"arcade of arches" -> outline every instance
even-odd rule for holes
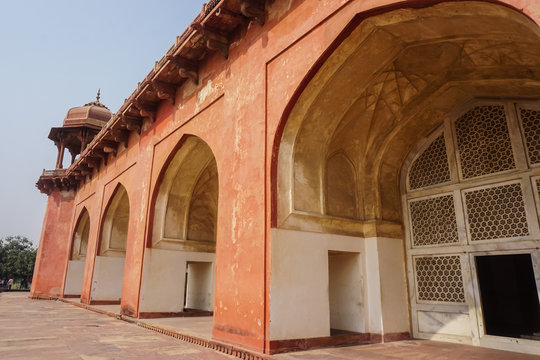
[[[65,173],[76,170],[83,179],[75,189],[62,187],[64,182],[42,175],[40,188],[50,197],[31,296],[79,296],[84,303],[120,302],[123,315],[141,318],[212,314],[213,338],[269,354],[329,344],[390,341],[412,337],[457,342],[540,355],[540,26],[540,5],[531,3],[518,12],[513,1],[498,4],[480,1],[415,1],[406,6],[376,0],[387,8],[373,8],[359,0],[346,1],[341,4],[277,1],[266,5],[266,22],[241,31],[226,53],[199,54],[197,77],[185,75],[170,99],[159,98],[153,119],[139,101],[133,103],[141,117],[140,127],[133,126],[133,112],[122,115],[124,138],[93,139],[104,159],[97,165],[77,167],[91,151],[85,151]],[[163,80],[157,81],[148,96],[159,96]],[[69,224],[70,232],[55,229],[52,221]],[[201,14],[221,25],[210,8]],[[223,4],[234,10],[238,1],[226,0]]]

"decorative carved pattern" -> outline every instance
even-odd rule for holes
[[[425,301],[433,301],[444,302],[461,303],[465,303],[465,297],[460,259],[458,255],[450,256],[422,257],[415,258],[415,265],[418,300]]]
[[[409,202],[413,235],[413,242],[414,246],[418,246],[459,243],[453,194],[432,198],[414,201]]]
[[[523,129],[529,158],[529,162],[531,165],[540,163],[540,111],[531,109],[521,108],[519,110]]]
[[[520,43],[510,42],[503,44],[499,41],[493,41],[481,39],[472,39],[460,42],[461,50],[461,61],[463,65],[480,66],[513,65],[535,65],[540,61],[540,57],[535,48],[526,43]]]
[[[529,235],[528,227],[522,193],[521,186],[519,183],[504,185],[466,192],[465,196],[471,240],[474,241],[525,236]]]
[[[444,136],[442,134],[432,142],[414,162],[409,173],[409,189],[417,189],[425,187],[444,183],[450,181],[450,175],[445,144]]]
[[[112,139],[114,141],[117,143],[123,143],[126,148],[128,145],[129,135],[129,131],[123,130],[110,130],[109,135]]]
[[[516,168],[513,155],[511,142],[506,119],[504,106],[500,105],[489,105],[487,106],[478,106],[469,111],[458,119],[455,124],[459,156],[461,163],[461,172],[464,179],[472,178],[484,175],[496,173]]]
[[[411,74],[406,74],[399,70],[393,65],[390,69],[377,75],[371,86],[367,87],[359,97],[358,103],[365,109],[363,112],[367,118],[371,118],[370,123],[379,125],[370,129],[369,137],[377,132],[377,128],[384,128],[391,129],[399,119],[399,115],[405,105],[406,105],[427,86],[428,81],[420,76]]]
[[[199,33],[205,41],[206,47],[210,50],[214,51],[219,51],[226,60],[228,58],[229,42],[227,36],[221,33],[217,30],[209,27],[197,22],[191,23],[191,27]]]
[[[194,83],[198,83],[198,66],[196,62],[187,59],[179,56],[166,56],[174,65],[177,69],[179,74],[181,78],[187,78],[191,79]]]
[[[159,99],[166,100],[168,100],[174,103],[176,91],[176,87],[172,84],[166,83],[156,79],[151,82],[152,86],[156,92]]]
[[[102,145],[103,152],[107,153],[111,153],[116,156],[116,152],[118,147],[118,143],[114,141],[102,140],[100,143],[101,147]]]
[[[104,152],[103,150],[98,148],[94,148],[92,151],[92,154],[102,159],[105,166],[108,164],[108,153]]]
[[[142,119],[139,117],[135,117],[124,115],[120,115],[118,116],[119,120],[128,131],[135,131],[139,134],[140,134],[142,125]]]
[[[136,108],[138,111],[141,117],[145,118],[145,117],[150,119],[153,123],[155,121],[156,111],[156,106],[153,104],[149,104],[143,101],[139,100],[135,100],[132,106]]]
[[[249,18],[255,19],[260,25],[264,25],[265,17],[265,0],[241,0],[241,5],[240,9],[243,15]]]

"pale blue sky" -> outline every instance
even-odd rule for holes
[[[54,169],[57,149],[47,136],[51,127],[60,126],[68,109],[94,100],[98,88],[101,88],[101,102],[115,112],[149,71],[201,10],[203,0],[102,0],[86,1],[64,0],[0,0],[0,125],[0,237],[11,235],[25,235],[37,244],[39,240],[47,196],[35,189],[35,184],[43,168]]]

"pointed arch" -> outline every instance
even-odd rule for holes
[[[218,173],[216,159],[208,144],[198,137],[186,134],[180,141],[163,167],[154,194],[151,223],[152,227],[145,254],[139,316],[146,317],[174,316],[187,311],[197,311],[208,315],[214,310],[214,290],[216,239],[219,191]]]
[[[172,156],[162,171],[161,180],[156,190],[153,217],[152,235],[150,245],[154,247],[179,250],[187,250],[215,252],[219,184],[216,160],[210,147],[202,140],[195,136],[186,136],[180,143],[178,149],[172,152]]]
[[[106,208],[102,222],[99,249],[99,256],[109,256],[124,257],[127,244],[130,210],[128,193],[123,185],[119,182]]]
[[[84,260],[86,257],[86,253],[88,245],[88,241],[90,228],[90,218],[89,213],[86,207],[83,208],[80,213],[76,224],[74,234],[73,232],[71,251],[70,260]]]
[[[78,216],[74,231],[72,237],[69,260],[67,264],[63,293],[64,296],[73,297],[77,297],[81,295],[82,285],[84,275],[90,228],[90,218],[89,213],[86,207],[83,207]]]
[[[325,202],[326,214],[332,216],[337,216],[347,218],[357,218],[357,213],[356,177],[354,166],[350,159],[343,153],[337,153],[332,155],[326,160],[325,173],[326,186],[325,189]]]
[[[325,168],[329,153],[342,152],[348,156],[357,172],[358,212],[360,221],[383,221],[401,223],[399,175],[405,156],[418,140],[429,135],[454,108],[476,97],[511,96],[526,97],[538,90],[540,57],[538,25],[521,13],[510,7],[483,1],[451,2],[416,3],[396,11],[381,10],[357,15],[309,73],[286,109],[275,138],[272,171],[272,226],[296,228],[301,221],[305,230],[332,229],[333,224],[320,225],[325,213]],[[339,227],[349,227],[349,234],[363,234],[362,226],[345,221]],[[336,226],[332,231],[341,233]]]
[[[540,27],[516,9],[486,1],[411,1],[397,9],[377,9],[357,15],[309,72],[283,113],[274,141],[271,171],[272,186],[271,279],[271,318],[281,319],[294,317],[296,323],[284,328],[276,321],[270,320],[270,334],[279,332],[279,339],[328,336],[332,325],[332,299],[325,299],[333,285],[331,264],[336,256],[355,258],[350,253],[359,252],[358,259],[366,265],[361,276],[366,282],[350,300],[351,309],[365,300],[368,308],[377,308],[379,313],[368,312],[358,318],[368,332],[384,335],[388,331],[410,332],[409,301],[416,301],[406,293],[407,273],[411,290],[417,285],[405,268],[404,209],[401,187],[402,166],[411,150],[426,138],[430,138],[460,107],[476,98],[513,98],[532,99],[540,89]],[[414,164],[416,173],[436,172],[429,180],[413,174],[408,186],[426,188],[425,197],[430,198],[437,184],[450,184],[459,173],[441,163],[447,157],[451,167],[459,154],[448,154],[444,151],[451,141],[445,133],[426,151],[433,156],[420,156]],[[435,226],[425,227],[440,232],[454,230],[453,224],[441,221],[441,216],[432,216]],[[438,258],[418,262],[409,256],[408,261],[430,272]],[[478,330],[464,327],[463,338],[479,342]],[[353,187],[356,191],[357,216],[353,217],[343,204],[352,204]],[[436,201],[447,212],[452,213],[451,194]],[[465,262],[458,254],[448,259],[448,268]],[[299,273],[323,274],[315,280],[290,275]],[[325,301],[308,308],[313,295]],[[300,286],[311,288],[309,295],[297,290]],[[332,209],[335,199],[343,208]],[[508,191],[518,188],[516,184],[508,184]],[[329,179],[331,172],[344,176]],[[431,215],[433,206],[422,208]],[[512,136],[520,139],[519,128]],[[353,311],[343,317],[352,318]],[[335,260],[344,267],[345,261]]]

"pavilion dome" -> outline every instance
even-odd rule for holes
[[[96,100],[86,104],[83,106],[76,107],[69,109],[63,122],[63,127],[81,126],[102,127],[111,119],[112,113],[106,106],[99,101],[100,96],[99,91]]]

